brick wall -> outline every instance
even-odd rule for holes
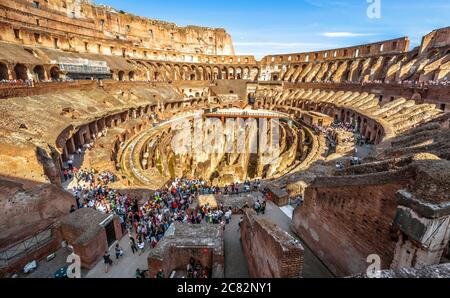
[[[153,277],[157,274],[160,269],[163,269],[166,278],[170,277],[171,273],[175,270],[179,270],[186,271],[191,257],[192,257],[196,260],[199,260],[202,265],[209,268],[210,272],[214,265],[214,251],[212,248],[202,247],[182,247],[172,246],[164,252],[164,256],[163,260],[153,257],[148,260],[150,276]]]
[[[303,268],[303,246],[290,235],[275,225],[262,218],[257,217],[255,211],[247,209],[244,215],[244,220],[241,226],[241,236],[243,249],[248,263],[249,273],[252,278],[298,278],[302,276]]]
[[[74,249],[74,253],[80,256],[81,260],[81,264],[82,268],[91,269],[96,266],[96,265],[102,258],[106,250],[108,249],[106,232],[105,229],[99,229],[97,233],[86,243],[82,243],[78,241],[73,245]]]
[[[397,206],[395,194],[408,183],[407,175],[400,173],[387,174],[382,173],[362,176],[358,179],[351,177],[333,177],[316,179],[305,191],[305,202],[294,211],[293,222],[293,228],[300,237],[336,276],[347,276],[366,271],[369,264],[365,261],[370,254],[377,254],[381,257],[382,269],[388,269],[392,261],[397,239],[391,229]]]

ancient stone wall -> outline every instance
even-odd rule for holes
[[[185,271],[189,262],[191,257],[201,262],[200,263],[204,266],[210,269],[214,267],[213,260],[214,258],[212,249],[195,247],[178,247],[172,246],[165,254],[165,258],[162,260],[155,258],[149,258],[149,268],[150,276],[153,277],[157,274],[160,269],[162,269],[167,277],[175,270]]]
[[[406,37],[357,46],[313,52],[297,53],[278,55],[272,55],[266,56],[260,61],[264,64],[279,63],[293,63],[304,62],[327,61],[338,59],[354,58],[361,57],[367,57],[385,54],[400,53],[407,52],[409,48],[409,39]]]
[[[301,117],[302,110],[319,112],[330,116],[338,120],[354,124],[359,130],[360,134],[368,139],[375,144],[381,143],[384,139],[388,139],[415,126],[426,122],[436,118],[443,114],[442,110],[438,109],[432,104],[420,104],[416,105],[414,101],[401,98],[395,100],[381,107],[379,101],[374,94],[355,92],[343,92],[325,91],[310,89],[306,90],[302,89],[287,89],[283,91],[277,91],[265,88],[257,89],[256,96],[257,106],[261,108],[270,109],[286,109],[290,114],[293,110],[296,117]]]
[[[293,88],[314,89],[318,89],[332,91],[340,91],[367,92],[376,95],[379,100],[381,106],[400,98],[411,98],[415,97],[416,103],[435,103],[437,107],[444,111],[450,111],[450,97],[447,90],[444,86],[428,86],[427,88],[413,87],[409,87],[396,84],[373,84],[369,83],[361,85],[362,84],[351,84],[347,83],[337,84],[315,83],[293,83],[287,82],[283,85],[285,89]]]
[[[443,110],[448,109],[450,100],[448,92],[440,95],[435,93],[434,83],[428,86],[428,81],[441,82],[448,81],[450,74],[450,28],[442,28],[434,31],[424,37],[420,49],[414,49],[408,52],[409,40],[405,38],[342,49],[315,52],[267,56],[261,60],[260,80],[292,83],[297,84],[307,84],[311,83],[335,90],[335,88],[348,90],[352,89],[364,90],[378,95],[381,103],[387,103],[401,97],[412,99],[419,103],[424,102],[434,102]],[[361,82],[370,86],[361,86]],[[405,84],[399,85],[400,81]]]
[[[243,249],[248,263],[249,273],[252,278],[297,278],[302,277],[303,267],[303,248],[299,242],[289,234],[270,222],[262,218],[258,218],[255,211],[248,209],[244,215],[244,220],[241,224],[241,236]]]
[[[428,49],[438,47],[442,47],[450,45],[450,27],[445,27],[447,28],[443,28],[435,30],[423,37],[422,42],[420,49],[420,53],[426,52]]]
[[[108,219],[108,215],[99,212],[89,208],[82,208],[68,215],[62,219],[59,225],[58,230],[60,237],[73,247],[74,253],[80,256],[82,268],[92,269],[100,260],[108,248],[108,244],[106,230],[103,223]],[[114,227],[115,239],[119,241],[122,237],[122,228],[118,216],[115,216],[109,220]]]
[[[116,52],[122,54],[122,47],[127,52],[141,51],[147,49],[157,49],[195,54],[220,55],[234,55],[234,50],[231,38],[223,29],[217,29],[194,26],[180,27],[172,23],[138,17],[109,7],[93,5],[87,1],[68,0],[64,1],[55,0],[43,1],[14,0],[1,2],[0,13],[6,21],[10,24],[10,28],[4,36],[4,40],[15,42],[19,40],[24,44],[31,45],[37,44],[48,47],[57,47],[65,50],[90,51],[105,53]],[[17,36],[12,29],[21,31]],[[40,34],[39,38],[34,34]]]
[[[107,239],[105,229],[99,228],[95,234],[93,234],[91,238],[84,242],[78,241],[79,234],[73,230],[73,227],[68,227],[63,225],[61,228],[61,233],[63,237],[69,244],[73,246],[74,253],[81,257],[81,264],[82,268],[87,269],[92,269],[101,259],[107,249]]]
[[[163,270],[166,278],[170,277],[172,271],[179,271],[182,275],[186,276],[187,267],[191,257],[201,262],[202,266],[207,267],[213,278],[224,278],[224,239],[222,228],[218,225],[211,225],[207,224],[199,225],[195,225],[176,223],[168,229],[171,230],[166,235],[150,253],[148,257],[148,264],[149,274],[151,278],[155,277],[159,270]]]
[[[0,177],[0,249],[5,249],[13,244],[31,236],[43,230],[47,229],[61,217],[68,214],[71,206],[76,203],[71,195],[55,185],[43,184],[30,181],[22,181],[14,177]]]
[[[318,178],[305,190],[305,202],[294,211],[293,220],[293,229],[307,244],[336,276],[346,276],[366,271],[368,265],[366,260],[369,255],[378,254],[381,258],[383,270],[389,268],[393,258],[396,242],[395,235],[391,230],[397,207],[396,198],[397,191],[409,184],[408,173],[382,173],[362,176]]]

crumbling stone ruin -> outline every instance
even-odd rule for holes
[[[245,254],[248,259],[250,275],[254,278],[297,278],[302,277],[303,263],[303,248],[299,241],[294,238],[286,232],[281,230],[273,224],[262,219],[257,218],[255,211],[250,210],[245,214],[243,223],[241,226],[241,237]]]
[[[250,276],[255,277],[303,277],[306,246],[332,275],[366,277],[368,255],[380,256],[382,275],[388,277],[449,276],[450,196],[450,27],[438,29],[424,36],[420,47],[410,50],[408,37],[339,49],[267,56],[258,62],[253,56],[235,55],[231,37],[223,28],[181,27],[171,23],[144,18],[86,1],[9,0],[0,4],[0,276],[8,276],[32,260],[41,259],[58,249],[62,240],[68,241],[81,256],[84,268],[92,268],[113,240],[120,240],[124,234],[117,219],[88,209],[68,214],[75,201],[63,178],[66,163],[84,147],[81,167],[110,171],[118,177],[113,189],[136,196],[140,203],[176,177],[201,178],[218,187],[250,181],[262,183],[257,192],[282,208],[302,198],[293,212],[289,231],[244,207],[245,203],[255,204],[255,198],[216,196],[217,202],[233,207],[233,213],[244,217],[240,234]],[[226,256],[223,231],[219,226],[205,225],[193,226],[177,223],[147,258],[152,277],[162,266],[166,275],[183,268],[192,256],[203,261],[217,278],[225,277]],[[261,149],[261,144],[277,148],[277,156]],[[114,237],[105,231],[105,221],[114,227]],[[211,139],[212,130],[221,129],[217,139]],[[211,144],[213,151],[197,150]],[[270,139],[274,131],[279,131],[278,138]],[[198,120],[205,125],[198,129]],[[179,148],[193,149],[180,152]]]
[[[224,272],[223,232],[219,226],[208,225],[190,226],[181,224],[177,224],[173,227],[174,231],[169,231],[169,235],[162,240],[155,249],[150,252],[148,259],[149,267],[151,271],[149,276],[155,276],[161,267],[167,278],[174,271],[178,271],[177,275],[186,277],[186,266],[192,257],[197,260],[201,260],[202,264],[210,269],[212,278],[224,278]]]

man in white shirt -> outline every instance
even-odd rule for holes
[[[227,224],[229,224],[231,220],[232,214],[232,212],[231,207],[225,214],[226,225]]]

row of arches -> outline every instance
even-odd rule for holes
[[[251,67],[247,66],[222,66],[200,65],[173,64],[143,61],[132,61],[137,66],[135,70],[125,70],[111,71],[112,78],[121,81],[147,80],[148,81],[181,81],[179,80],[192,81],[231,80],[257,80],[259,75],[259,68],[255,66]],[[49,67],[41,65],[30,66],[20,63],[13,65],[8,65],[5,63],[0,63],[0,80],[11,80],[15,79],[25,81],[29,79],[34,79],[35,81],[58,80],[60,77],[60,69],[56,66]]]
[[[117,79],[120,81],[124,81],[126,79],[130,80],[128,81],[133,81],[135,78],[135,72],[133,71],[131,71],[127,73],[124,72],[126,71],[119,71],[117,74]],[[114,77],[114,72],[112,72],[112,76]]]
[[[57,143],[61,154],[59,157],[59,165],[68,160],[70,154],[75,154],[77,149],[82,147],[86,144],[90,143],[96,135],[105,128],[110,128],[115,127],[130,120],[139,118],[145,115],[149,115],[153,113],[160,113],[177,111],[186,107],[193,107],[199,105],[205,105],[209,103],[208,98],[189,98],[191,99],[165,103],[164,105],[154,104],[132,108],[126,111],[100,118],[84,125],[81,125],[73,135],[69,136],[67,131],[60,134],[57,139]],[[218,104],[217,100],[210,102],[213,104]],[[120,141],[124,141],[122,138]]]
[[[422,75],[425,79],[436,80],[440,80],[446,77],[449,73],[445,68],[441,71],[439,65],[435,65],[431,67],[432,71],[423,72],[427,65],[431,65],[440,59],[450,54],[450,50],[435,49],[421,56],[418,52],[405,53],[396,55],[385,55],[365,58],[347,59],[341,59],[332,61],[320,62],[309,62],[287,65],[282,67],[282,71],[271,73],[265,76],[271,80],[279,81],[277,80],[287,81],[295,83],[320,83],[327,82],[340,83],[345,82],[360,83],[372,81],[379,81],[386,82],[410,80],[419,80]]]
[[[225,80],[257,80],[259,75],[259,68],[255,66],[251,67],[247,66],[217,66],[192,64],[192,65],[173,63],[175,64],[145,61],[128,61],[136,66],[136,71],[131,71],[127,72],[122,70],[118,71],[117,74],[113,73],[113,78],[121,81],[124,80],[140,80],[163,81],[198,81]]]
[[[20,63],[10,66],[4,63],[0,63],[0,81],[5,80],[20,80],[25,81],[30,79],[34,79],[35,81],[58,80],[60,77],[60,70],[56,65],[46,69],[43,65],[37,65],[33,67],[29,67],[24,64]]]
[[[336,83],[345,82],[351,82],[360,83],[371,80],[385,80],[388,73],[389,67],[401,61],[406,57],[403,56],[381,56],[362,59],[339,60],[320,63],[314,62],[298,64],[287,67],[285,71],[280,74],[272,74],[272,80],[279,80],[288,81],[296,83],[323,82],[332,82]]]
[[[379,144],[382,140],[385,134],[384,128],[376,121],[362,114],[357,112],[350,108],[337,108],[333,103],[323,103],[306,100],[299,100],[289,99],[278,100],[274,97],[265,97],[263,98],[259,98],[257,102],[257,107],[269,109],[285,107],[285,109],[296,108],[306,111],[312,111],[319,112],[334,118],[334,119],[345,122],[354,124],[357,128],[360,134],[367,139],[370,143]]]

